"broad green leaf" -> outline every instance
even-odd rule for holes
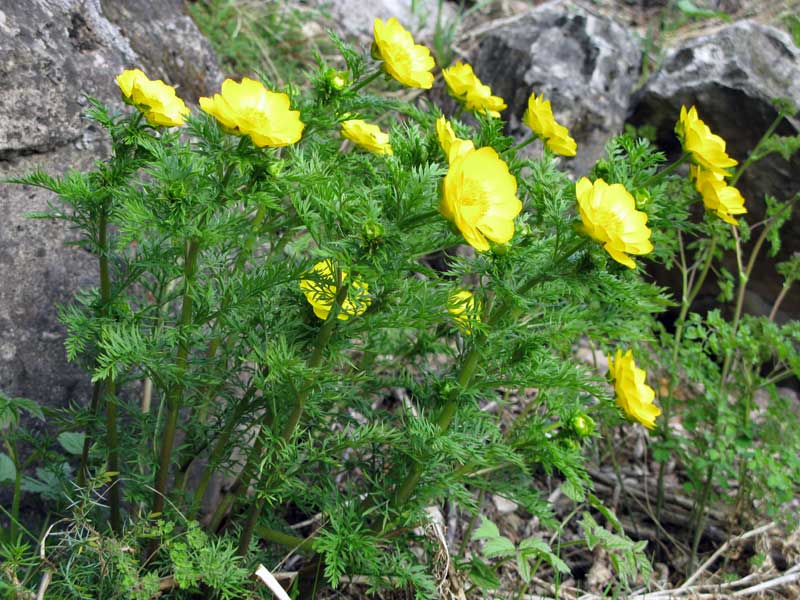
[[[57,438],[60,445],[69,453],[75,455],[82,455],[85,434],[81,432],[62,432]]]
[[[480,526],[472,533],[472,540],[488,539],[500,537],[500,532],[496,525],[488,519],[482,516]]]
[[[483,555],[487,558],[493,558],[513,556],[516,552],[516,548],[511,540],[505,537],[501,536],[487,541],[483,550]]]
[[[0,453],[0,482],[13,481],[16,479],[17,470],[11,458],[6,453]]]

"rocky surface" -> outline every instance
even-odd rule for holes
[[[80,117],[86,107],[86,93],[120,107],[114,76],[126,67],[140,67],[152,78],[161,78],[178,87],[179,94],[190,100],[217,87],[222,78],[213,53],[184,11],[180,0],[6,0],[0,4],[0,81],[4,82],[0,102],[0,179],[40,170],[60,174],[70,168],[85,169],[108,151],[102,132]],[[85,251],[64,244],[74,237],[64,223],[25,218],[27,213],[45,210],[53,195],[43,190],[0,184],[0,262],[4,283],[0,288],[0,390],[13,395],[27,396],[54,407],[87,399],[87,378],[77,367],[67,364],[63,344],[63,330],[57,320],[56,304],[68,301],[77,288],[97,285],[96,261]]]
[[[472,53],[471,61],[478,76],[508,102],[509,107],[504,113],[512,132],[522,135],[526,130],[521,121],[531,92],[542,93],[551,101],[556,118],[567,127],[578,142],[578,155],[565,165],[575,173],[585,173],[603,153],[604,145],[611,136],[621,132],[630,108],[631,95],[640,73],[641,47],[634,33],[613,20],[593,13],[572,3],[556,0],[542,5],[489,31]]]
[[[311,0],[310,4],[314,5],[331,18],[333,28],[344,37],[353,38],[361,43],[365,43],[372,39],[374,18],[387,19],[394,16],[409,30],[424,37],[432,37],[439,4],[437,0],[420,0],[412,3],[407,0],[374,0],[367,2],[363,0]],[[453,18],[455,11],[450,2],[442,2],[442,9],[445,20]]]
[[[777,111],[771,99],[784,96],[800,108],[800,51],[786,33],[770,26],[748,21],[740,21],[710,34],[690,39],[669,52],[661,68],[651,77],[638,95],[631,121],[636,125],[651,124],[656,127],[658,145],[676,156],[681,152],[673,130],[682,105],[695,105],[704,121],[727,141],[729,153],[738,160],[743,161],[776,117]],[[774,154],[749,169],[739,183],[747,202],[749,224],[759,222],[764,216],[764,195],[769,194],[779,198],[789,198],[800,191],[800,156],[796,155],[790,163]],[[772,301],[780,290],[781,282],[771,265],[774,261],[764,259],[749,284],[748,310],[758,313],[769,312]],[[778,261],[800,249],[800,221],[796,218],[786,225],[782,238],[784,242]],[[785,316],[800,316],[800,297],[796,294],[782,305]],[[800,129],[800,120],[783,121],[777,132],[784,135],[796,135]]]

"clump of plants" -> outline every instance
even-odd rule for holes
[[[650,574],[646,544],[629,540],[613,513],[593,493],[586,451],[604,431],[628,421],[658,432],[657,456],[686,459],[697,500],[696,528],[723,479],[739,476],[738,511],[751,511],[756,500],[776,509],[797,487],[797,429],[773,392],[776,382],[797,372],[798,327],[741,314],[741,294],[748,278],[741,244],[754,232],[744,224],[745,202],[735,185],[743,170],[776,144],[771,133],[740,168],[692,108],[681,113],[676,129],[686,154],[672,166],[648,141],[623,135],[609,142],[607,157],[574,184],[559,166],[578,150],[566,127],[556,121],[549,101],[532,91],[525,119],[532,136],[518,144],[503,134],[503,102],[462,62],[441,71],[449,93],[460,103],[456,115],[445,115],[430,100],[413,104],[366,93],[368,84],[381,76],[412,88],[432,88],[435,60],[395,19],[377,20],[371,59],[334,38],[346,66],[338,71],[321,61],[306,92],[251,79],[228,80],[192,112],[172,88],[133,68],[116,77],[128,109],[117,114],[94,100],[88,116],[108,131],[113,153],[92,170],[55,177],[38,171],[15,182],[47,188],[58,195],[45,217],[64,220],[98,259],[100,286],[82,291],[61,312],[68,356],[84,366],[94,385],[89,403],[45,416],[32,401],[2,397],[0,423],[7,449],[0,464],[14,496],[2,542],[8,593],[25,598],[42,584],[56,597],[75,598],[100,589],[104,598],[232,598],[273,593],[251,573],[293,551],[302,557],[284,588],[300,599],[358,580],[371,592],[405,590],[419,598],[438,598],[450,570],[458,572],[475,598],[498,586],[497,570],[515,564],[520,598],[539,568],[547,567],[559,577],[571,571],[559,548],[536,536],[514,543],[489,520],[470,528],[456,557],[443,548],[431,507],[453,503],[476,525],[486,493],[508,498],[555,534],[562,530],[539,480],[548,474],[574,503],[587,547],[611,553],[615,574],[607,589],[621,592]],[[732,315],[691,313],[692,301],[723,251],[731,249],[739,259],[737,306]],[[648,260],[679,267],[685,284],[675,331],[666,331],[655,319],[673,300],[641,270]],[[56,516],[41,535],[20,526],[21,495],[40,493]],[[766,241],[776,250],[793,201],[772,199],[753,256]],[[573,358],[575,345],[587,337],[611,358],[608,378]],[[758,424],[749,420],[752,392],[769,389],[776,406]],[[668,391],[657,398],[642,364],[664,364],[672,375]],[[19,425],[24,412],[56,425],[56,441],[32,435]],[[704,401],[679,406],[672,392],[686,379],[704,385]],[[696,424],[693,435],[677,438],[668,420],[680,410]],[[797,260],[781,266],[789,287],[797,277]],[[543,158],[531,159],[520,150],[541,141]],[[699,223],[689,217],[700,196],[707,210]],[[682,162],[692,163],[691,180],[674,174]],[[35,459],[43,466],[24,476]]]

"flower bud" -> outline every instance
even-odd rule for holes
[[[345,71],[340,72],[329,70],[327,74],[326,73],[327,77],[330,87],[335,90],[340,91],[347,87],[349,83],[349,74]]]
[[[571,427],[578,436],[583,437],[587,437],[591,436],[595,429],[596,424],[592,418],[585,414],[579,414],[572,418],[571,423]]]
[[[285,160],[278,160],[269,164],[268,171],[271,176],[275,178],[279,177],[285,165]]]
[[[374,242],[380,240],[384,235],[385,231],[383,225],[373,220],[369,220],[363,224],[362,231],[364,239],[368,242]]]

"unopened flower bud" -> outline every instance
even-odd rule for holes
[[[591,436],[595,429],[595,423],[593,419],[587,415],[583,414],[579,414],[572,418],[571,423],[572,428],[579,437],[587,437]]]
[[[285,165],[285,160],[277,160],[277,161],[270,163],[268,167],[268,171],[271,176],[276,178],[279,177]]]
[[[363,224],[362,230],[365,240],[369,242],[373,242],[382,238],[384,234],[384,227],[380,223],[370,220]]]

